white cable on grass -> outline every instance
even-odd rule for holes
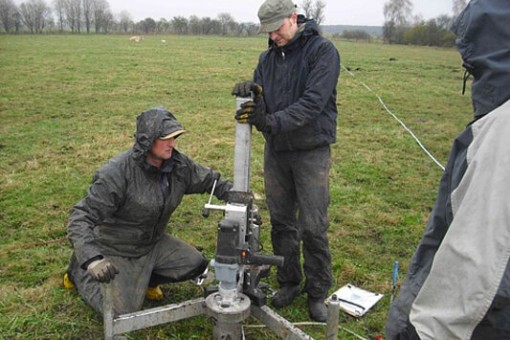
[[[326,323],[316,322],[297,322],[295,323],[292,324],[296,326],[317,325],[321,325],[324,326],[328,325]],[[348,329],[344,327],[340,326],[338,326],[338,328],[352,335],[361,340],[368,340],[368,339],[363,337]]]
[[[327,326],[327,323],[317,322],[295,322],[297,323],[292,323],[293,326]],[[341,326],[338,326],[338,328],[352,335],[361,340],[367,340],[369,339],[363,337],[348,329]],[[267,328],[267,326],[262,324],[260,325],[243,325],[244,328]]]
[[[375,95],[383,107],[393,118],[399,122],[402,127],[412,136],[424,152],[444,171],[445,169],[443,165],[427,150],[421,142],[416,136],[395,114],[390,111],[380,96],[376,93],[367,85],[363,81],[359,81],[360,84],[364,86],[367,90]],[[355,75],[351,72],[344,66],[342,65],[345,71],[347,71],[355,79]]]

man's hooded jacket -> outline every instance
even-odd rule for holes
[[[82,265],[94,257],[107,255],[137,257],[147,254],[164,234],[171,215],[177,207],[185,194],[204,193],[211,191],[214,181],[218,180],[214,195],[220,199],[226,199],[227,193],[231,188],[231,183],[221,179],[219,174],[206,167],[199,165],[183,154],[174,149],[171,158],[159,169],[148,164],[146,160],[147,154],[156,140],[172,132],[184,130],[174,116],[164,108],[158,107],[141,113],[137,120],[136,142],[131,149],[113,158],[95,173],[92,184],[88,190],[88,195],[73,208],[68,225],[68,235],[73,245],[78,262]]]
[[[398,296],[392,304],[386,327],[387,339],[394,340],[420,339],[510,339],[510,118],[510,7],[507,2],[498,0],[472,0],[456,21],[453,29],[457,36],[456,43],[467,70],[473,75],[472,94],[475,120],[455,139],[448,162],[439,187],[438,196],[421,241],[412,259],[407,277]]]
[[[274,42],[270,41],[268,50],[261,54],[257,67],[254,73],[254,81],[263,86],[265,102],[271,134],[264,134],[269,146],[277,151],[308,150],[334,143],[336,139],[337,115],[336,88],[340,71],[340,56],[334,45],[319,34],[319,29],[315,21],[299,16],[298,22],[300,29],[295,38],[283,47],[278,47]]]

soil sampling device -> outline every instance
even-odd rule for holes
[[[234,161],[234,175],[233,188],[225,205],[217,205],[211,204],[214,186],[209,201],[205,205],[202,213],[205,218],[212,211],[223,211],[223,218],[217,225],[218,234],[215,258],[211,262],[218,285],[204,288],[204,297],[179,303],[143,310],[132,313],[115,316],[113,312],[113,292],[110,284],[102,284],[103,293],[104,333],[107,340],[124,338],[120,335],[133,331],[202,315],[206,315],[213,323],[213,340],[228,339],[235,340],[244,339],[243,323],[248,317],[253,316],[283,339],[313,339],[266,305],[266,295],[261,287],[260,279],[268,275],[272,265],[284,266],[284,259],[280,256],[260,254],[261,246],[259,242],[260,220],[250,188],[251,125],[236,123],[236,133]],[[335,299],[328,301],[327,339],[337,339],[339,311],[339,302]],[[241,104],[252,99],[236,97],[236,109],[240,108]]]

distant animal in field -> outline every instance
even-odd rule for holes
[[[137,43],[141,41],[142,39],[143,41],[143,37],[141,36],[131,36],[129,39],[130,41],[137,42]]]

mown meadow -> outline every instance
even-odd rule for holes
[[[81,300],[76,291],[63,289],[62,280],[72,250],[66,235],[66,220],[73,205],[84,196],[94,171],[111,157],[132,146],[136,115],[159,104],[167,107],[190,132],[178,139],[178,149],[196,160],[217,170],[225,177],[233,178],[234,130],[235,99],[229,93],[236,82],[249,79],[261,52],[267,45],[265,37],[241,38],[187,36],[148,36],[139,43],[130,42],[127,36],[79,35],[2,36],[0,43],[0,339],[100,339],[103,335],[102,320]],[[410,135],[384,108],[379,99],[412,130],[432,155],[445,165],[452,141],[473,116],[469,94],[461,95],[463,72],[459,55],[454,49],[445,49],[334,41],[341,54],[343,70],[338,85],[338,141],[332,148],[330,224],[329,234],[333,263],[334,286],[330,293],[348,283],[385,295],[375,307],[358,320],[341,312],[339,339],[371,339],[383,333],[390,304],[393,263],[400,262],[398,285],[402,282],[433,205],[442,171],[424,152]],[[215,212],[206,220],[200,213],[208,195],[187,196],[168,225],[172,233],[201,249],[210,258],[215,257],[216,225],[222,216]],[[127,334],[129,339],[207,339],[212,337],[212,324],[203,316]],[[265,251],[271,252],[269,217],[264,199],[262,172],[263,138],[254,131],[251,187],[257,196],[263,219],[261,236]],[[165,300],[159,304],[147,301],[145,308],[201,297],[201,289],[189,282],[163,286]],[[302,294],[293,305],[277,311],[291,322],[307,322],[306,296]],[[269,329],[253,327],[257,320],[246,320],[247,339],[276,338]],[[305,325],[299,327],[317,339],[325,338],[325,326]],[[274,269],[265,282],[276,288]]]

